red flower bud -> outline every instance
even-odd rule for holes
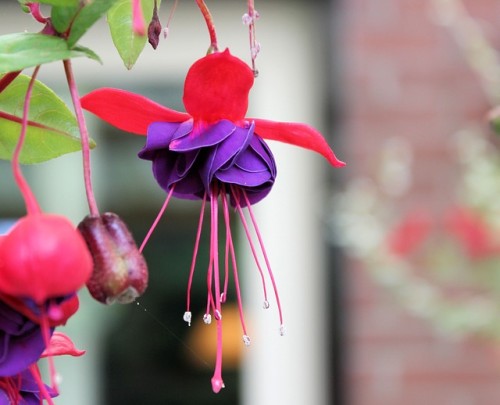
[[[94,269],[92,275],[87,284],[89,291],[94,298],[100,302],[110,304],[116,301],[120,303],[131,303],[144,292],[148,283],[148,271],[146,263],[124,222],[114,213],[105,213],[98,217],[88,216],[79,224],[78,228],[86,242],[94,261]]]
[[[33,214],[20,219],[7,235],[3,237],[0,246],[0,292],[14,297],[29,298],[40,304],[51,298],[64,296],[74,293],[86,283],[92,271],[92,259],[81,236],[67,219],[61,216],[46,214]]]

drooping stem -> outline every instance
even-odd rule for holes
[[[27,89],[23,109],[23,115],[21,125],[21,132],[11,161],[14,178],[23,196],[28,214],[36,214],[41,212],[40,208],[30,188],[21,171],[19,160],[21,151],[23,146],[27,131],[28,125],[29,106],[34,85],[40,66],[37,66],[34,71]]]
[[[40,4],[38,3],[28,3],[27,5],[29,9],[31,14],[36,21],[41,23],[43,24],[47,23],[47,17],[43,16],[43,15],[40,10]]]
[[[95,198],[92,185],[91,175],[90,154],[89,137],[77,88],[72,69],[71,60],[64,60],[63,62],[65,71],[70,93],[74,107],[79,128],[82,148],[83,163],[84,181],[87,199],[91,216],[99,216],[99,212]]]
[[[209,33],[210,39],[210,49],[209,53],[218,51],[218,47],[216,31],[214,23],[210,12],[208,8],[203,0],[195,0],[206,22]]]

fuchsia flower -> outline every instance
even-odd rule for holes
[[[446,219],[446,224],[449,231],[456,237],[467,254],[472,259],[482,259],[497,255],[500,251],[500,246],[494,233],[488,224],[480,214],[469,208],[464,206],[451,209]]]
[[[319,132],[306,124],[278,122],[254,118],[245,118],[248,106],[248,95],[254,81],[253,71],[243,62],[226,51],[209,54],[192,65],[185,80],[183,101],[187,112],[180,112],[162,106],[142,96],[121,90],[106,88],[95,90],[81,99],[83,107],[119,129],[141,135],[147,135],[146,145],[139,154],[140,158],[152,161],[153,173],[158,183],[167,193],[167,198],[160,214],[164,211],[171,196],[187,199],[202,199],[202,207],[188,285],[187,308],[183,319],[190,324],[191,317],[189,292],[195,267],[206,200],[211,203],[211,214],[210,257],[207,276],[208,296],[204,322],[209,323],[213,315],[217,323],[218,342],[215,373],[212,379],[212,388],[217,393],[224,386],[221,375],[222,354],[221,350],[222,318],[221,306],[226,299],[229,260],[232,265],[245,345],[251,342],[247,334],[242,311],[236,259],[229,219],[229,206],[234,206],[241,220],[262,279],[264,290],[264,307],[269,307],[263,271],[242,208],[248,209],[275,293],[282,329],[283,321],[277,291],[271,269],[251,207],[270,192],[276,177],[276,167],[274,158],[264,139],[277,140],[312,150],[322,154],[335,168],[346,165],[337,158]],[[225,280],[222,290],[219,265],[218,232],[219,203],[222,207],[226,239],[224,260]]]

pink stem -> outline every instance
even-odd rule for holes
[[[203,225],[204,214],[206,203],[206,193],[205,193],[200,213],[199,221],[198,222],[198,226],[193,254],[190,270],[188,281],[187,294],[187,311],[190,311],[190,298],[192,283],[194,275],[196,263],[199,247],[201,236],[202,229]]]
[[[72,69],[72,65],[70,60],[64,60],[63,62],[67,80],[79,128],[82,147],[84,181],[87,199],[91,216],[95,217],[99,216],[99,212],[95,198],[92,185],[91,176],[90,153],[89,137],[78,91]]]
[[[29,106],[36,77],[41,66],[37,66],[35,69],[27,88],[23,109],[23,115],[21,125],[21,132],[15,149],[13,155],[11,164],[14,178],[23,196],[28,214],[36,214],[41,213],[41,210],[32,191],[29,186],[22,173],[19,162],[20,154],[26,137],[28,125]]]
[[[47,23],[48,19],[47,17],[43,16],[40,10],[40,4],[38,3],[28,3],[27,5],[29,9],[31,14],[36,21],[39,22],[43,24]]]
[[[214,52],[218,52],[218,45],[216,31],[214,23],[210,12],[208,8],[203,0],[195,0],[206,22],[209,33],[210,39],[210,49]]]
[[[168,205],[174,190],[175,186],[175,183],[171,188],[159,212],[152,225],[148,231],[146,236],[143,241],[139,249],[139,251],[141,254],[146,244],[150,238],[157,225],[164,213]]]

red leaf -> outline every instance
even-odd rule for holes
[[[247,118],[249,120],[255,122],[255,133],[265,139],[280,141],[314,151],[320,154],[326,158],[333,167],[342,167],[346,164],[339,160],[331,149],[328,144],[319,131],[308,125],[297,123],[279,122],[261,119]]]
[[[143,96],[130,92],[118,89],[108,88],[102,88],[93,91],[81,98],[82,107],[114,126],[122,130],[136,134],[145,135],[150,124],[154,122],[182,122],[192,118],[189,114],[170,109],[159,104]]]

